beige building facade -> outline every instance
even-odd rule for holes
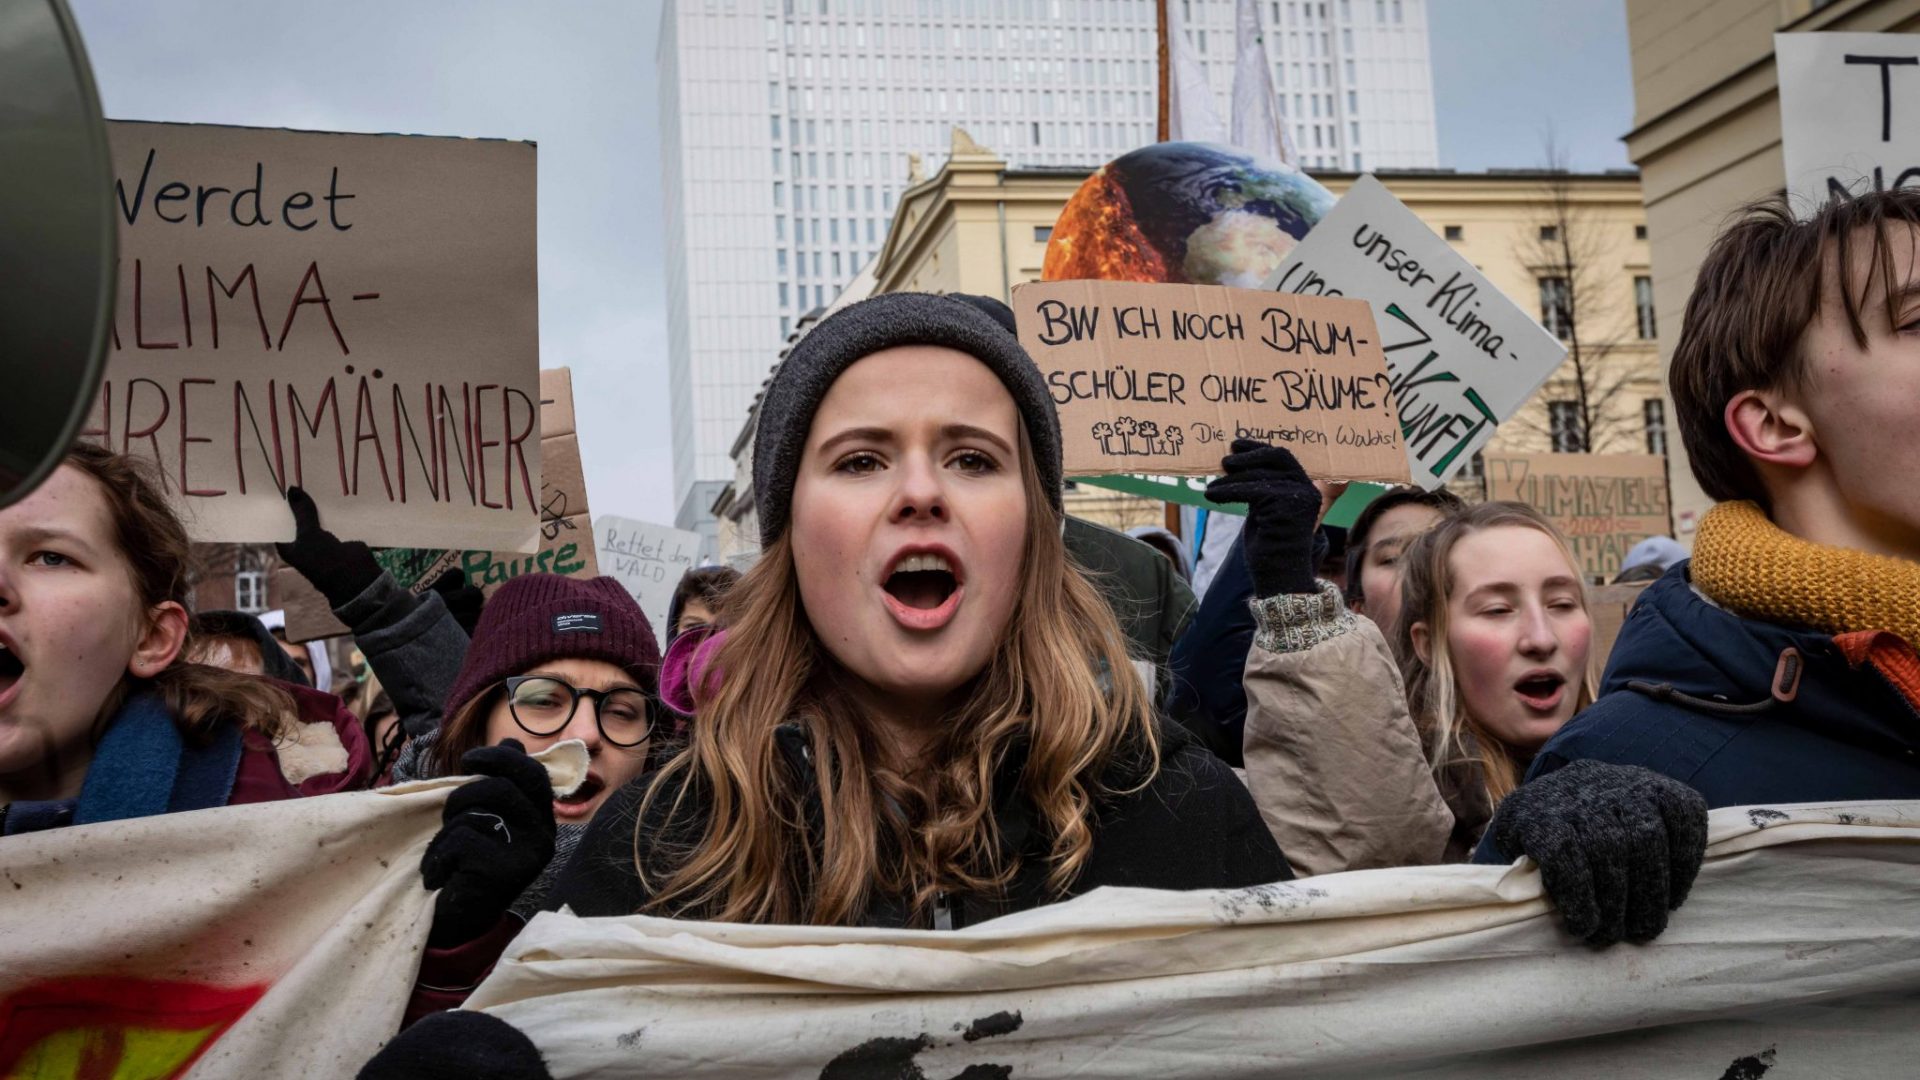
[[[1626,0],[1635,97],[1634,129],[1626,136],[1629,157],[1640,168],[1651,244],[1655,306],[1665,314],[1662,365],[1669,361],[1691,285],[1718,226],[1740,205],[1783,188],[1785,177],[1773,36],[1777,32],[1910,32],[1920,29],[1920,0]],[[1690,545],[1697,518],[1711,502],[1693,480],[1677,430],[1671,441],[1669,463],[1677,536]]]
[[[1591,449],[1600,452],[1664,452],[1667,433],[1655,343],[1658,325],[1639,179],[1634,173],[1578,174],[1519,171],[1477,174],[1432,171],[1376,174],[1402,201],[1521,307],[1543,323],[1570,322],[1577,332],[1586,378],[1576,379],[1571,361],[1494,437],[1489,450],[1530,451]],[[875,291],[967,292],[1009,299],[1013,285],[1040,280],[1048,238],[1062,208],[1091,172],[1087,169],[1015,169],[956,129],[953,153],[939,173],[904,191],[872,272]],[[1074,513],[1121,528],[1161,522],[1162,504],[1083,487],[1069,496]],[[1353,172],[1315,175],[1333,193],[1341,194],[1357,177]],[[1479,493],[1479,478],[1466,474],[1453,485],[1469,498]],[[1587,408],[1580,409],[1582,382],[1588,387]]]

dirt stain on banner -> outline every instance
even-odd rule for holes
[[[880,1037],[867,1040],[834,1057],[820,1073],[820,1080],[933,1080],[915,1059],[930,1048],[956,1046],[955,1040],[938,1038],[926,1032],[912,1037]],[[954,1027],[963,1042],[969,1044],[1016,1032],[1025,1021],[1019,1011],[1001,1011]],[[968,1064],[949,1080],[1008,1080],[1012,1075],[1012,1066],[993,1064]]]

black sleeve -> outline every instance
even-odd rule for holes
[[[1166,712],[1229,765],[1241,765],[1247,700],[1243,684],[1243,673],[1256,628],[1249,604],[1254,591],[1240,540],[1236,540],[1181,637],[1171,649]]]
[[[1118,798],[1104,809],[1092,860],[1075,891],[1108,885],[1180,890],[1243,887],[1292,879],[1294,875],[1244,784],[1220,760],[1170,725],[1164,725],[1160,771],[1147,787]]]
[[[636,836],[643,841],[639,849],[644,853],[649,849],[638,827],[640,805],[656,774],[649,773],[630,782],[613,794],[594,817],[580,843],[541,906],[550,911],[564,906],[583,917],[623,916],[637,913],[651,895],[641,880],[636,866]]]

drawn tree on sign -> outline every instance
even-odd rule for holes
[[[1133,454],[1132,439],[1139,429],[1135,420],[1129,416],[1116,417],[1113,425],[1115,433],[1121,440],[1121,454]]]
[[[1163,440],[1167,448],[1167,454],[1174,456],[1178,456],[1185,439],[1181,426],[1174,425],[1167,428],[1164,434]]]
[[[1157,424],[1151,421],[1140,421],[1138,428],[1138,434],[1143,443],[1143,453],[1150,455],[1156,453],[1156,442],[1160,434]]]
[[[1110,443],[1114,433],[1112,425],[1106,422],[1096,422],[1091,427],[1091,435],[1100,442],[1104,453],[1111,456],[1114,452]]]

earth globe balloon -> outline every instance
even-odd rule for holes
[[[1099,280],[1201,284],[1260,289],[1299,239],[1332,208],[1336,196],[1297,168],[1230,147],[1199,142],[1169,142],[1145,146],[1113,160],[1092,174],[1069,200],[1053,228],[1043,267],[1043,280]]]

